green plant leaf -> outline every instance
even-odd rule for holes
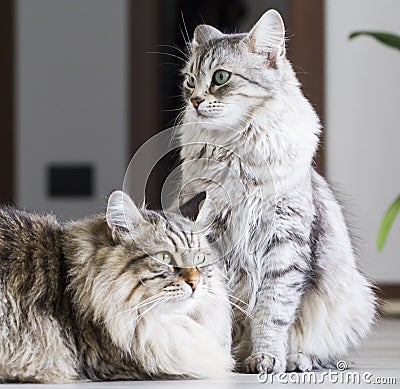
[[[385,243],[388,234],[392,224],[397,214],[399,213],[400,209],[400,195],[399,195],[396,200],[392,203],[386,212],[381,222],[380,228],[378,234],[377,243],[377,247],[379,251],[381,251]]]
[[[384,44],[397,49],[400,50],[400,36],[392,33],[383,32],[375,31],[357,31],[355,32],[354,32],[349,35],[349,39],[352,39],[359,36],[369,36],[374,38]]]

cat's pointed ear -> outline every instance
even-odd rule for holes
[[[129,196],[125,193],[121,191],[115,191],[109,196],[106,214],[106,220],[109,228],[114,238],[121,233],[125,233],[132,232],[139,223],[145,223],[145,220],[136,206]]]
[[[206,192],[201,192],[182,205],[178,206],[181,213],[184,217],[193,221],[197,221],[201,220],[202,216],[202,212],[203,207],[206,197]]]
[[[225,35],[222,32],[215,28],[209,25],[203,24],[198,26],[197,26],[194,32],[194,37],[192,42],[195,46],[199,44],[202,44],[211,40],[221,38]]]
[[[270,9],[262,15],[262,16],[248,34],[247,38],[252,51],[262,54],[265,54],[276,58],[285,54],[285,27],[281,15],[275,9]]]

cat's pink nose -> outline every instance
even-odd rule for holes
[[[196,108],[197,110],[198,106],[206,99],[204,99],[200,97],[195,97],[190,99],[191,102],[195,109]]]
[[[200,282],[200,274],[197,269],[193,268],[182,268],[180,271],[180,276],[191,288],[193,292],[195,291],[198,286]]]
[[[197,281],[190,280],[192,281],[186,281],[187,284],[191,287],[193,292],[196,290],[198,284]]]

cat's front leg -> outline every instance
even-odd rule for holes
[[[256,373],[260,372],[275,373],[284,372],[286,368],[288,333],[290,327],[296,319],[296,313],[301,301],[304,285],[305,273],[308,267],[305,258],[298,254],[304,250],[297,248],[292,242],[276,246],[268,250],[264,275],[257,293],[256,304],[250,326],[251,328],[252,354],[244,361],[247,372]]]

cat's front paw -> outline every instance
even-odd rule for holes
[[[285,372],[286,368],[286,359],[283,357],[276,356],[272,354],[268,353],[257,353],[247,357],[244,363],[247,373],[278,373]]]
[[[292,353],[288,354],[287,359],[287,371],[298,371],[302,372],[311,371],[313,368],[313,362],[311,357],[301,352],[296,352],[298,353]]]

